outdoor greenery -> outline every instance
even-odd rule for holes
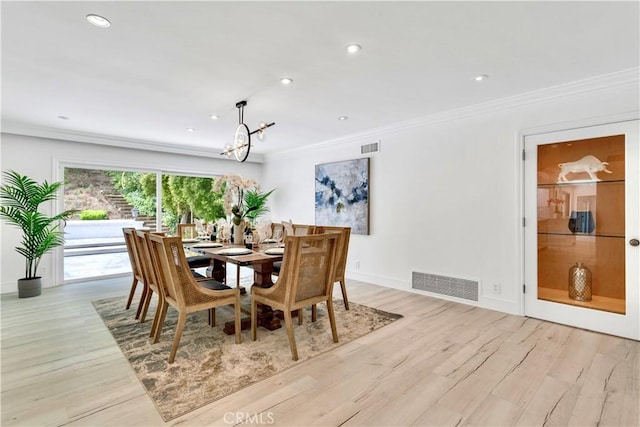
[[[49,184],[46,180],[41,184],[28,177],[13,171],[7,171],[3,173],[5,180],[5,184],[0,186],[0,199],[3,203],[0,207],[0,217],[22,230],[22,242],[14,249],[25,258],[25,279],[37,278],[37,272],[41,257],[52,249],[64,245],[64,233],[59,222],[67,219],[77,211],[68,210],[50,217],[39,211],[39,207],[42,203],[56,199],[58,189],[63,185],[62,181]]]
[[[228,217],[229,213],[225,211],[224,197],[229,187],[228,183],[222,178],[218,180],[211,178],[195,177],[163,174],[162,179],[162,223],[170,230],[174,232],[178,223],[193,222],[196,218],[209,222]],[[110,171],[106,173],[111,177],[116,188],[132,206],[138,209],[140,215],[155,216],[156,210],[156,173],[149,173]],[[255,224],[256,218],[270,211],[265,202],[274,190],[264,193],[256,187],[243,192],[243,205],[246,209],[244,213],[248,220]]]
[[[80,219],[83,220],[104,220],[108,219],[108,216],[107,211],[103,210],[84,210],[79,213]]]
[[[162,221],[170,230],[175,231],[176,225],[181,222],[191,222],[196,218],[210,222],[226,216],[223,208],[222,193],[212,192],[213,178],[192,177],[164,174],[162,178]],[[136,207],[142,215],[154,216],[156,211],[156,174],[148,173],[109,171],[108,173],[112,178],[115,186],[130,204]]]
[[[137,208],[140,214],[150,216],[155,216],[156,210],[156,178],[155,174],[132,172],[110,171],[105,172],[112,178],[114,186],[125,198],[131,205]]]

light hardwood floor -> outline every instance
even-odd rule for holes
[[[386,327],[170,422],[171,425],[284,425],[288,426],[335,425],[391,426],[396,425],[510,425],[639,426],[640,343],[528,318],[520,317],[349,280],[349,297],[353,301],[404,315],[402,319]],[[45,290],[40,298],[18,299],[16,295],[3,295],[1,306],[1,426],[38,426],[42,425],[125,426],[164,425],[154,406],[91,304],[92,300],[128,294],[130,279],[124,278],[68,285]]]

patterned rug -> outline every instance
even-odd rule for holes
[[[249,331],[242,331],[242,344],[236,345],[233,335],[225,335],[222,330],[224,322],[233,319],[233,310],[230,306],[216,309],[216,327],[208,327],[206,312],[189,314],[174,364],[167,362],[175,331],[178,311],[169,308],[160,341],[152,345],[148,336],[155,307],[150,308],[151,317],[142,325],[134,319],[135,307],[125,311],[126,298],[120,297],[95,301],[93,305],[131,365],[164,420],[168,421],[228,395],[320,354],[361,337],[402,317],[397,315],[350,302],[350,310],[345,310],[342,300],[336,299],[334,303],[339,343],[333,343],[325,304],[318,304],[318,319],[315,323],[310,321],[310,309],[305,309],[303,325],[299,325],[294,317],[294,330],[298,348],[299,360],[293,362],[284,326],[274,331],[258,328],[258,341],[251,341]],[[243,307],[249,303],[248,297],[243,296]]]

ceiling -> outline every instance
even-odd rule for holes
[[[639,2],[243,2],[158,2],[2,2],[2,128],[4,132],[54,136],[72,140],[141,142],[159,147],[172,146],[210,150],[215,157],[231,139],[238,122],[237,101],[248,100],[243,119],[252,131],[260,121],[273,121],[277,124],[268,130],[266,141],[252,144],[253,153],[286,151],[454,109],[640,66]],[[104,29],[90,25],[84,16],[94,13],[109,19],[112,27]],[[348,54],[345,48],[351,42],[363,46],[358,54]],[[295,82],[285,87],[279,80],[286,75]],[[489,79],[476,83],[474,76],[488,74]]]

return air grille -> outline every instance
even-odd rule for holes
[[[376,143],[367,144],[361,146],[361,154],[366,154],[380,151],[380,142],[376,142]]]
[[[450,296],[469,300],[478,301],[478,296],[479,282],[470,280],[432,274],[417,272],[412,272],[412,288],[427,291],[432,293]]]

